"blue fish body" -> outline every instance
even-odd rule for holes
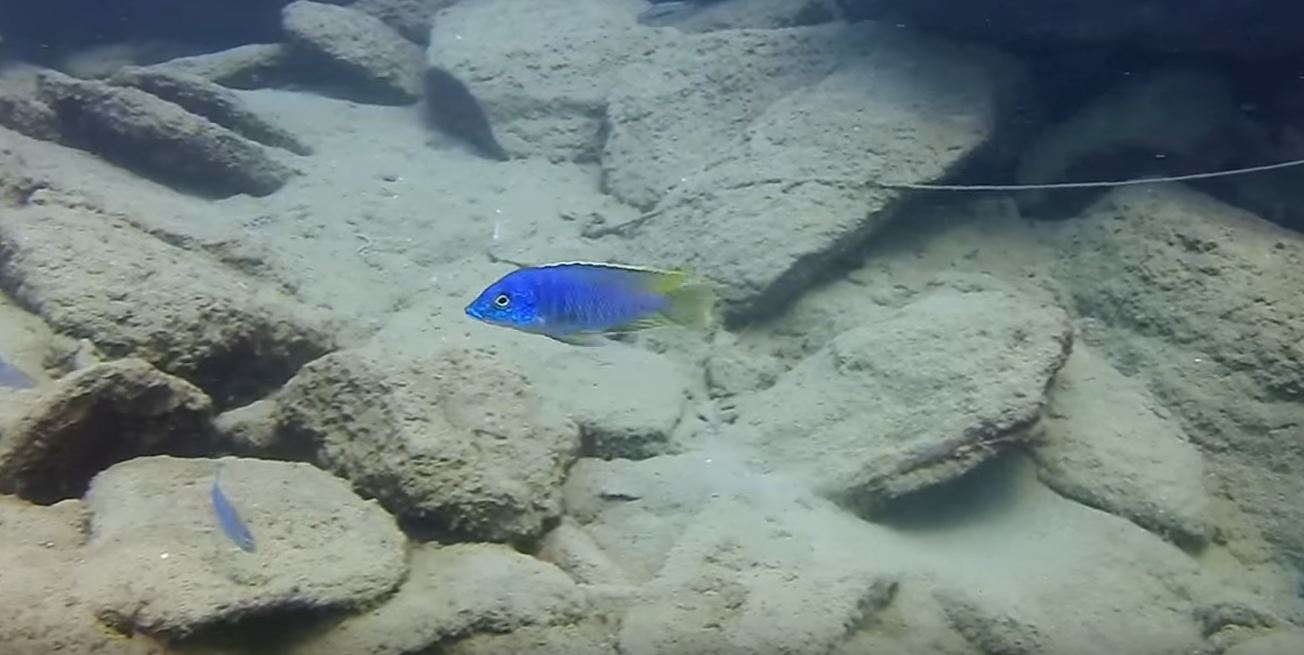
[[[235,508],[221,491],[220,482],[220,466],[215,471],[210,495],[218,523],[224,534],[242,550],[246,552],[255,552],[255,543],[254,539],[248,528],[239,516]]]
[[[684,273],[610,264],[571,262],[535,267],[525,267],[507,274],[486,288],[465,310],[468,315],[482,322],[546,336],[570,343],[582,342],[589,336],[626,332],[663,325],[705,326],[710,320],[714,297],[705,286],[692,282]]]
[[[21,370],[0,358],[0,386],[16,389],[27,389],[31,388],[35,385],[30,378]]]

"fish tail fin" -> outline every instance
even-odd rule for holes
[[[708,285],[698,282],[688,281],[686,276],[681,278],[679,284],[665,292],[667,303],[666,307],[661,313],[670,322],[685,327],[703,329],[709,328],[716,323],[715,311],[716,297],[714,292]]]

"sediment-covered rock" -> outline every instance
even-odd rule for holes
[[[288,655],[401,655],[439,646],[441,651],[473,633],[506,633],[533,625],[545,631],[554,625],[563,630],[590,613],[590,608],[583,590],[554,566],[495,544],[460,544],[448,546],[426,545],[413,549],[408,577],[395,595],[368,612],[346,618],[287,649]],[[496,652],[537,652],[533,650]]]
[[[675,450],[672,435],[685,410],[691,386],[690,372],[673,360],[649,351],[617,344],[601,348],[562,350],[537,362],[537,368],[548,382],[540,391],[552,402],[565,409],[580,428],[586,455],[604,458],[642,458]]]
[[[432,19],[437,12],[460,1],[458,0],[358,0],[348,5],[353,9],[366,13],[379,19],[394,29],[405,38],[418,44],[425,45],[429,43]]]
[[[625,233],[641,260],[669,267],[688,267],[718,283],[728,318],[743,319],[775,313],[841,255],[859,246],[889,220],[904,195],[875,182],[936,180],[977,156],[1004,119],[1019,70],[1014,62],[989,51],[941,43],[881,25],[842,25],[771,31],[727,31],[693,37],[625,69],[611,98],[609,135],[602,163],[610,192],[652,211]]]
[[[141,359],[125,359],[96,365],[73,373],[50,385],[8,424],[0,444],[0,491],[43,503],[79,497],[95,474],[115,463],[135,456],[161,453],[198,454],[213,446],[214,442],[207,423],[211,416],[211,401],[202,391],[185,381],[163,373]]]
[[[768,468],[797,474],[822,492],[857,509],[873,509],[879,502],[956,478],[1026,436],[1025,432],[1039,417],[1047,386],[1069,354],[1072,329],[1063,310],[1003,291],[964,292],[946,289],[924,295],[882,322],[849,330],[781,377],[771,388],[738,400],[738,420],[721,431],[724,440],[755,449],[754,459]]]
[[[216,460],[151,457],[121,463],[96,476],[85,499],[92,515],[82,582],[99,619],[125,632],[140,631],[177,638],[215,624],[274,613],[362,606],[391,592],[406,577],[405,540],[392,517],[375,503],[357,497],[346,482],[306,464],[242,459],[221,460],[221,489],[254,537],[255,550],[241,551],[220,529],[210,497]]]
[[[290,381],[277,400],[278,428],[295,447],[306,448],[321,465],[351,480],[358,489],[381,500],[394,514],[427,521],[445,530],[489,540],[519,540],[539,535],[546,521],[559,515],[562,475],[579,448],[579,428],[553,403],[546,402],[531,380],[488,351],[457,349],[409,360],[361,350],[337,352],[312,362]]]
[[[227,87],[242,89],[265,88],[286,78],[291,59],[289,46],[279,44],[248,44],[216,52],[173,59],[143,67],[147,70],[196,76]]]
[[[137,356],[172,374],[190,380],[211,395],[219,409],[256,398],[286,380],[302,364],[328,350],[331,340],[296,301],[260,282],[243,277],[202,254],[175,246],[144,232],[107,210],[96,209],[80,198],[45,189],[35,193],[24,207],[5,210],[5,220],[0,223],[0,280],[13,297],[62,332],[90,340],[111,357]]]
[[[282,23],[290,44],[295,48],[351,78],[349,85],[359,98],[386,104],[408,104],[420,97],[422,61],[420,48],[405,39],[378,18],[358,10],[303,0],[298,0],[283,8]]]
[[[197,76],[143,67],[127,67],[116,72],[109,80],[112,84],[137,88],[180,106],[193,113],[260,143],[285,149],[300,155],[312,154],[312,148],[301,141],[292,133],[269,122],[245,106],[234,93],[218,84]]]
[[[1175,185],[1151,185],[1113,191],[1063,227],[1059,271],[1080,314],[1092,320],[1086,338],[1118,368],[1144,382],[1158,401],[1171,410],[1185,432],[1205,453],[1212,493],[1226,495],[1258,522],[1258,528],[1299,564],[1304,543],[1304,477],[1304,446],[1297,437],[1304,418],[1304,309],[1298,290],[1304,287],[1304,237],[1191,190]]]
[[[1204,486],[1205,468],[1201,453],[1174,424],[1142,385],[1120,374],[1096,354],[1077,346],[1054,383],[1043,432],[1032,448],[1042,480],[1065,496],[1126,518],[1182,544],[1200,544],[1209,537],[1210,525],[1206,513],[1209,502]]]
[[[176,651],[145,634],[117,634],[100,623],[79,587],[79,579],[75,572],[82,563],[85,521],[89,518],[85,507],[79,500],[68,500],[48,507],[29,504],[10,496],[0,496],[0,588],[5,590],[0,596],[0,640],[7,655],[46,655],[57,652],[115,655],[173,655]]]
[[[19,89],[0,87],[0,125],[32,138],[48,141],[59,141],[62,137],[62,129],[57,115],[47,104],[39,99],[35,93],[29,93]]]
[[[432,30],[427,57],[428,65],[442,69],[463,81],[483,106],[503,148],[514,155],[539,156],[563,160],[595,160],[601,151],[608,93],[625,64],[648,57],[662,47],[670,47],[672,35],[636,24],[636,13],[648,5],[638,0],[535,0],[524,5],[513,0],[462,1],[441,13]]]
[[[102,82],[79,80],[47,71],[40,77],[40,94],[59,117],[61,128],[69,142],[148,176],[195,191],[221,196],[243,193],[258,196],[267,195],[282,187],[295,172],[271,156],[259,145],[178,106],[137,89],[115,87]]]

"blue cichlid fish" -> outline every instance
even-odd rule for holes
[[[599,342],[601,335],[625,333],[658,326],[708,327],[713,320],[715,296],[707,285],[692,280],[686,273],[603,263],[568,262],[535,267],[523,267],[504,276],[486,288],[465,310],[468,315],[482,322],[547,336],[573,345],[592,345]]]
[[[255,541],[248,528],[239,516],[236,510],[223,493],[220,486],[221,464],[216,464],[214,471],[214,476],[211,491],[211,499],[219,525],[225,535],[241,549],[246,552],[255,552]]]

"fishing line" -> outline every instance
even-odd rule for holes
[[[1040,184],[985,184],[973,185],[951,184],[909,183],[876,183],[880,187],[926,190],[955,191],[1013,191],[1096,188],[1107,188],[1157,183],[1177,182],[1234,176],[1300,166],[1304,166],[1304,159],[1297,159],[1272,164],[1192,174],[1120,180],[1050,183]]]

